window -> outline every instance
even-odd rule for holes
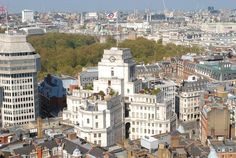
[[[89,119],[87,119],[87,123],[89,123]]]
[[[101,137],[101,133],[98,133],[98,137]]]
[[[98,117],[99,116],[95,115],[95,119],[98,119]]]
[[[94,135],[94,138],[98,137],[97,136],[96,132]]]
[[[108,80],[108,86],[111,86],[111,82],[112,81]]]
[[[98,123],[97,121],[95,125],[96,127],[97,129],[98,127]]]
[[[114,74],[114,70],[111,70],[111,75],[113,78]]]

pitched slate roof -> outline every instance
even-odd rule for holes
[[[74,150],[77,148],[79,149],[82,155],[87,153],[88,151],[89,150],[85,148],[81,145],[75,143],[69,140],[65,139],[62,140],[62,141],[64,144],[64,150],[65,150],[70,154],[72,155]]]

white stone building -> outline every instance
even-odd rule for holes
[[[229,22],[226,23],[220,22],[216,23],[203,23],[201,26],[201,30],[202,30],[208,33],[224,33],[235,32],[236,30],[236,24],[232,22],[233,23]]]
[[[140,133],[127,129],[130,132],[133,139],[142,137],[146,135],[148,136],[171,131],[172,122],[175,126],[176,119],[175,115],[172,111],[172,106],[170,100],[169,102],[164,100],[164,93],[159,93],[162,95],[147,95],[139,93],[142,88],[142,82],[136,78],[136,70],[135,72],[136,65],[132,57],[130,49],[112,48],[109,50],[104,50],[104,54],[102,60],[98,64],[98,80],[93,81],[93,91],[83,90],[74,90],[72,96],[68,96],[67,100],[68,108],[63,111],[63,120],[73,124],[78,136],[85,139],[90,142],[104,146],[110,146],[120,141],[124,138],[126,129],[124,127],[125,123],[133,126],[131,122],[135,120],[140,121],[140,126],[136,127],[138,132],[145,129],[147,130],[141,134]],[[136,114],[140,105],[147,111],[139,111],[140,114]],[[135,115],[131,116],[134,111]],[[128,117],[125,120],[124,116]],[[125,115],[129,112],[128,116]]]
[[[176,114],[172,111],[172,107],[171,100],[167,101],[164,100],[164,93],[162,92],[158,94],[160,95],[138,94],[130,95],[128,99],[127,101],[126,99],[126,104],[128,104],[129,110],[129,116],[125,118],[126,123],[126,127],[129,133],[129,137],[131,140],[143,138],[143,137],[166,133],[171,131],[175,129],[176,125]]]
[[[122,124],[122,107],[121,96],[119,95],[110,96],[110,95],[105,96],[96,94],[91,91],[85,90],[74,90],[72,95],[67,98],[68,109],[63,111],[63,120],[70,120],[70,123],[74,124],[75,130],[77,136],[97,145],[106,146],[114,145],[116,143],[120,141],[121,142],[123,137]]]
[[[179,119],[182,121],[193,121],[199,119],[200,119],[200,109],[203,104],[204,100],[203,101],[204,89],[206,85],[206,81],[198,78],[195,76],[191,76],[187,79],[189,80],[183,81],[183,82],[180,88],[178,98],[179,96]]]
[[[130,49],[112,48],[109,50],[104,50],[104,54],[102,60],[98,64],[98,80],[94,81],[94,92],[104,91],[105,93],[108,89],[106,88],[110,87],[116,91],[123,96],[136,93],[138,92],[142,89],[142,85],[141,80],[137,80],[135,72],[136,65],[134,59],[133,61],[132,55],[130,51]]]
[[[34,22],[34,12],[31,10],[24,9],[26,10],[22,10],[22,20],[23,24],[25,22]]]
[[[37,80],[37,73],[40,68],[40,56],[36,53],[34,49],[26,40],[26,36],[22,35],[14,35],[2,34],[0,37],[0,85],[3,89],[3,98],[1,110],[2,118],[2,123],[3,127],[17,125],[25,124],[31,121],[34,121],[37,116],[38,112],[38,103]]]
[[[63,111],[63,119],[68,120],[72,123],[75,124],[75,128],[78,136],[85,139],[90,142],[104,146],[110,146],[123,139],[123,120],[124,122],[123,113],[123,98],[124,94],[138,92],[142,87],[141,81],[136,80],[135,73],[135,63],[132,58],[132,56],[129,49],[123,49],[112,48],[112,49],[103,51],[105,52],[101,61],[98,65],[98,80],[93,81],[93,86],[94,90],[92,91],[83,90],[73,91],[73,94],[67,98],[68,109]]]

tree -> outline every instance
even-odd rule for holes
[[[74,76],[78,74],[78,71],[81,71],[82,67],[91,66],[96,66],[101,59],[103,54],[104,49],[108,49],[116,45],[115,40],[109,37],[106,43],[99,43],[96,37],[74,34],[53,33],[49,33],[44,35],[29,36],[28,40],[33,46],[40,55],[41,59],[42,68],[41,72],[38,76],[42,79],[45,74],[64,74]],[[137,63],[152,63],[161,60],[165,57],[170,57],[182,55],[190,52],[197,53],[203,50],[196,46],[191,47],[177,46],[175,44],[171,44],[163,45],[161,39],[157,42],[143,38],[138,38],[135,40],[125,40],[118,45],[121,47],[130,48],[133,56]]]

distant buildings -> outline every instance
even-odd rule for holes
[[[42,35],[46,33],[46,30],[42,28],[38,27],[24,27],[26,28],[22,28],[18,30],[22,31],[27,35]]]
[[[85,14],[85,20],[97,20],[99,17],[98,13],[96,12],[89,12]]]
[[[37,73],[40,69],[40,56],[36,53],[34,49],[26,40],[26,36],[13,34],[13,35],[6,34],[2,34],[0,40],[1,49],[0,52],[0,86],[4,89],[3,93],[3,97],[1,110],[2,118],[2,126],[4,127],[25,124],[29,123],[29,121],[33,121],[38,116],[39,108],[37,86]]]
[[[22,23],[28,22],[26,23],[34,22],[34,12],[32,10],[28,10],[24,9],[26,10],[22,10]]]
[[[230,23],[218,22],[216,23],[206,23],[201,25],[201,29],[204,31],[210,33],[208,32],[215,33],[223,33],[236,32],[236,24],[234,23]]]

